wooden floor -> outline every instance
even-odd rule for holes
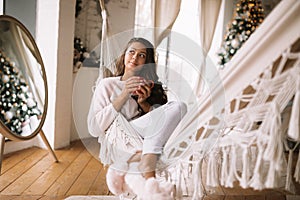
[[[81,141],[72,142],[71,147],[55,151],[59,161],[57,164],[47,150],[34,147],[10,154],[4,156],[0,179],[0,199],[3,200],[20,199],[29,200],[40,199],[44,200],[49,199],[63,199],[71,195],[105,195],[109,194],[105,179],[106,170],[97,159],[93,157],[89,151],[85,147]]]
[[[59,160],[57,164],[47,150],[34,147],[17,152],[5,155],[3,160],[2,171],[0,178],[0,200],[34,200],[38,199],[45,200],[49,200],[64,199],[73,195],[111,195],[107,187],[105,178],[106,170],[96,158],[95,153],[99,151],[98,145],[93,149],[87,150],[86,146],[92,141],[75,141],[68,148],[57,150],[55,152]],[[230,195],[208,195],[202,200],[295,200],[300,199],[300,196],[291,196],[281,195],[274,193],[270,193],[267,195],[247,195],[236,190]],[[190,197],[186,197],[185,200],[193,199]]]

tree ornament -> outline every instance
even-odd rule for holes
[[[21,135],[24,137],[29,136],[32,132],[30,126],[30,124],[28,123],[24,125],[22,125],[21,131]]]
[[[9,76],[5,75],[3,75],[2,78],[3,83],[7,83],[10,79],[9,80]]]
[[[28,98],[30,99],[27,99],[27,105],[29,108],[33,108],[36,104],[35,102],[32,98]]]
[[[39,121],[36,115],[34,115],[30,117],[30,126],[33,131],[37,129],[39,125]]]
[[[5,114],[5,119],[7,120],[11,120],[12,119],[14,115],[13,112],[9,111],[8,110]]]
[[[234,55],[233,54],[235,53],[235,49],[230,49],[229,53],[230,51],[230,54]]]
[[[237,38],[233,39],[231,42],[231,46],[236,49],[237,48],[239,47],[240,43],[239,39]]]
[[[21,107],[22,111],[26,112],[28,109],[27,105],[23,104],[25,105],[22,105],[22,109]]]
[[[16,75],[17,74],[19,73],[19,69],[17,67],[13,67],[13,71]]]
[[[21,88],[24,93],[28,92],[28,86],[21,86]]]
[[[23,93],[22,93],[18,95],[21,100],[24,101],[26,100],[25,94]]]

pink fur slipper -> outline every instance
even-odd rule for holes
[[[124,193],[126,189],[124,177],[125,176],[125,172],[122,172],[117,170],[110,167],[109,167],[106,175],[106,179],[107,185],[110,191],[115,195],[120,195]]]
[[[134,193],[137,195],[138,200],[170,200],[174,199],[173,196],[173,186],[171,183],[167,182],[159,182],[157,179],[153,178],[145,179],[140,175],[142,174],[129,174],[129,173],[125,175],[125,181],[128,186],[132,191]]]

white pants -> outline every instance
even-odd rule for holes
[[[143,145],[142,154],[147,154],[151,153],[156,154],[162,154],[163,147],[177,126],[180,121],[187,112],[187,106],[183,102],[177,101],[171,101],[167,103],[130,122],[131,126],[138,132],[143,139]]]

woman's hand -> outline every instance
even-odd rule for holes
[[[125,82],[125,86],[122,91],[120,95],[112,102],[113,106],[114,107],[116,111],[120,111],[123,106],[126,102],[132,93],[133,94],[137,89],[138,91],[139,87],[145,84],[145,82],[143,78],[135,76],[128,78]]]
[[[137,102],[144,112],[148,112],[150,109],[151,105],[146,101],[147,99],[151,94],[151,88],[152,88],[154,84],[151,80],[150,82],[145,80],[144,78],[136,76],[131,76],[133,77],[128,78],[125,83],[125,86],[121,94],[118,98],[114,100],[113,105],[118,112],[127,100],[130,95],[135,95],[139,98],[137,98]]]
[[[147,113],[148,112],[149,112],[151,105],[146,101],[149,96],[150,98],[152,88],[154,84],[155,83],[151,82],[150,83],[145,81],[145,85],[140,86],[138,90],[135,92],[138,97],[137,101],[140,106],[143,110],[143,111]]]
[[[151,88],[150,86],[145,84],[146,85],[139,86],[138,90],[135,91],[135,93],[138,97],[138,100],[137,100],[139,104],[141,104],[145,103],[148,97],[150,97],[151,93]]]
[[[123,90],[123,94],[124,93],[128,95],[131,94],[135,94],[137,90],[138,90],[143,86],[145,85],[145,79],[141,77],[135,76],[131,77],[126,80],[125,86]]]

